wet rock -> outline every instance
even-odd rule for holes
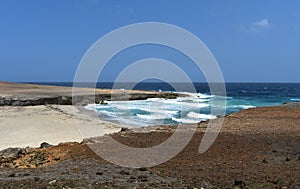
[[[103,100],[101,100],[100,104],[103,105],[107,105],[108,103]]]
[[[40,144],[40,148],[48,148],[52,146],[53,145],[51,145],[48,143],[46,142],[44,142]]]

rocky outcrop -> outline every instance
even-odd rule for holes
[[[9,162],[18,158],[23,154],[24,154],[24,149],[20,148],[9,148],[5,149],[1,151],[0,152],[0,163],[7,162]]]
[[[62,105],[84,105],[92,103],[100,103],[103,99],[103,101],[124,100],[143,100],[149,98],[175,98],[179,96],[177,93],[148,91],[128,90],[106,89],[82,88],[75,88],[75,91],[73,87],[51,86],[43,85],[25,84],[5,82],[0,82],[0,106],[26,106],[45,105],[49,104]]]
[[[71,105],[72,103],[72,97],[69,97],[59,96],[57,97],[39,97],[31,98],[25,99],[27,98],[8,97],[4,97],[0,98],[0,106],[28,106],[43,105],[50,104],[67,105]]]
[[[84,96],[74,96],[74,98],[71,97],[73,96],[63,96],[45,97],[35,96],[28,98],[30,97],[16,97],[12,96],[6,97],[0,97],[0,106],[26,106],[45,105],[49,104],[64,105],[85,105],[91,103],[98,103],[102,101],[103,100],[107,101],[116,100],[120,101],[125,100],[144,100],[150,98],[165,98],[169,99],[176,98],[181,95],[174,93],[124,93],[121,93],[117,94],[100,94]]]

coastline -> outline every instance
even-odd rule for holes
[[[86,115],[80,115],[75,112],[86,111],[83,106],[96,101],[100,101],[100,98],[104,100],[108,100],[112,97],[116,100],[123,100],[125,92],[128,99],[132,100],[152,98],[175,98],[180,94],[174,93],[145,91],[97,89],[95,90],[96,98],[91,96],[83,96],[76,93],[75,96],[80,97],[81,102],[76,104],[76,106],[72,106],[72,87],[51,86],[47,85],[24,84],[7,82],[0,82],[0,126],[1,130],[0,139],[0,150],[11,147],[19,147],[23,148],[28,146],[33,147],[38,147],[43,141],[51,144],[56,145],[62,142],[82,142],[83,137],[95,137],[120,131],[122,127],[118,124],[102,120],[100,122],[92,117],[93,113]],[[80,88],[77,92],[81,90],[86,94],[88,93],[92,94],[94,89],[86,88]]]
[[[0,138],[0,150],[11,147],[38,147],[43,141],[55,145],[65,142],[81,142],[85,139],[89,138],[100,137],[106,134],[111,134],[120,132],[122,125],[114,122],[95,119],[94,111],[85,109],[84,106],[88,101],[82,103],[75,106],[69,105],[72,101],[72,88],[70,87],[16,83],[6,82],[0,82],[0,126],[2,130]],[[184,96],[187,94],[183,94],[164,92],[158,92],[148,91],[96,89],[95,93],[102,97],[106,96],[105,100],[110,99],[114,93],[128,93],[133,94],[131,100],[153,98],[175,98],[178,96]],[[159,126],[148,126],[140,128],[129,128],[132,130],[146,132],[151,131],[156,128],[167,127],[172,128],[176,126],[169,125]],[[280,107],[299,108],[300,103],[294,102],[290,102],[279,105]],[[82,88],[79,90],[84,90],[93,93],[93,89],[87,88]],[[223,117],[230,117],[236,114],[232,113]],[[78,114],[79,111],[85,111],[85,114]],[[56,99],[66,99],[64,100],[58,100]]]
[[[287,103],[277,106],[251,108],[224,116],[224,123],[217,139],[208,151],[202,154],[198,154],[198,148],[208,123],[204,121],[197,125],[197,131],[188,145],[178,155],[167,162],[151,168],[139,169],[123,168],[109,163],[96,155],[86,144],[90,140],[84,140],[78,132],[75,124],[87,128],[85,136],[90,135],[91,138],[102,138],[104,134],[109,134],[121,143],[138,148],[156,145],[170,137],[177,126],[156,126],[121,130],[119,125],[108,122],[94,122],[90,115],[82,117],[74,114],[72,105],[57,105],[53,104],[32,106],[0,106],[1,149],[9,147],[21,147],[0,151],[0,188],[20,188],[21,184],[25,188],[41,188],[45,187],[60,188],[64,187],[77,188],[97,188],[101,187],[112,188],[166,188],[170,187],[181,188],[251,188],[300,188],[300,177],[297,170],[299,170],[300,152],[299,144],[300,138],[300,103],[294,103]],[[25,148],[26,146],[39,147],[43,141],[55,145],[41,148]],[[106,131],[94,130],[97,124],[103,125]],[[81,105],[74,111],[87,111]]]
[[[33,148],[25,149],[11,158],[5,159],[1,158],[0,168],[0,185],[4,188],[8,186],[17,187],[22,183],[25,189],[28,185],[32,188],[50,187],[59,188],[65,187],[76,188],[84,187],[89,188],[134,188],[166,188],[170,187],[181,188],[241,188],[283,188],[295,189],[300,187],[300,175],[298,174],[300,157],[299,143],[300,139],[300,103],[282,106],[262,107],[248,109],[225,116],[222,129],[217,139],[208,151],[202,154],[198,154],[198,149],[208,122],[201,122],[195,134],[189,144],[177,156],[162,164],[151,168],[138,169],[124,168],[111,164],[97,156],[85,143],[64,143],[46,148]],[[177,126],[158,126],[145,128],[131,129],[111,134],[113,138],[124,144],[134,147],[147,147],[156,145],[164,141],[173,133]],[[68,173],[64,174],[67,168]],[[55,180],[55,185],[52,184]]]
[[[185,95],[176,93],[168,92],[140,91],[142,90],[126,90],[104,89],[80,88],[76,88],[73,91],[72,87],[53,86],[47,85],[25,84],[18,83],[4,82],[0,82],[0,106],[25,106],[44,105],[48,104],[63,105],[70,105],[75,104],[81,106],[86,105],[92,103],[99,102],[102,100],[143,100],[149,98],[170,98],[168,99],[176,98],[179,96],[185,96]]]

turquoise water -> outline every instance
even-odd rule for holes
[[[129,126],[142,126],[153,125],[189,123],[196,123],[207,120],[216,118],[219,115],[223,115],[221,110],[226,114],[239,111],[244,109],[253,108],[261,106],[271,106],[280,104],[286,102],[300,102],[300,84],[241,84],[227,84],[227,97],[210,95],[208,89],[205,90],[203,85],[198,86],[197,91],[201,90],[205,92],[192,93],[184,92],[190,96],[173,99],[153,99],[134,101],[120,101],[108,102],[108,105],[88,105],[86,108],[97,111],[100,117],[105,120],[116,121]],[[218,101],[223,102],[219,99],[226,100],[226,107],[219,105]],[[213,107],[217,110],[221,111],[211,112]],[[144,89],[143,86],[137,89]],[[159,87],[166,89],[162,86]]]

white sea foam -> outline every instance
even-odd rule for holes
[[[98,110],[98,113],[107,115],[107,116],[116,118],[117,116],[115,112],[112,112],[104,110]]]
[[[188,124],[197,123],[201,122],[202,120],[191,119],[185,118],[176,118],[172,117],[171,119],[174,121],[178,122],[179,123],[184,123]]]
[[[218,118],[214,115],[202,114],[194,112],[190,112],[186,115],[191,118],[202,119],[215,119]]]
[[[90,110],[95,110],[95,105],[97,104],[89,104],[85,106],[85,109]]]
[[[298,98],[293,98],[289,100],[296,102],[300,102],[300,99]]]
[[[153,114],[145,114],[147,115],[141,114],[137,114],[137,117],[148,120],[159,120],[168,118],[169,117],[165,115]]]
[[[107,116],[109,120],[110,119],[121,120],[127,124],[140,125],[158,125],[163,120],[167,119],[171,119],[178,123],[186,124],[197,123],[210,119],[214,119],[217,117],[214,115],[196,113],[201,108],[206,108],[204,110],[209,109],[205,107],[210,107],[214,106],[214,108],[220,106],[220,108],[223,104],[218,104],[218,99],[229,98],[232,97],[226,97],[210,95],[199,93],[189,93],[183,92],[183,94],[187,94],[187,97],[179,97],[175,99],[154,98],[150,98],[145,100],[121,101],[109,101],[107,105],[95,104],[90,104],[84,107],[87,109],[97,111],[101,115]],[[238,109],[244,109],[253,108],[256,106],[249,105],[238,104],[234,105],[228,105],[227,108]],[[290,100],[293,101],[300,101],[297,97]],[[176,116],[180,113],[182,115],[186,115],[179,118]]]
[[[182,106],[185,107],[183,106],[189,107],[200,108],[209,107],[209,104],[205,103],[195,103],[191,102],[179,101],[167,101],[164,103],[170,104]]]
[[[195,98],[197,99],[193,98],[195,99],[191,99],[191,101],[200,103],[205,102],[207,102],[211,100],[212,99],[201,99]]]
[[[99,110],[104,109],[110,109],[111,107],[107,105],[93,104],[89,104],[85,106],[85,109],[90,110],[95,110],[93,111],[98,110],[101,109]]]
[[[173,115],[178,113],[179,111],[168,110],[160,109],[146,108],[140,108],[140,110],[147,111],[147,112],[160,114],[167,115]]]
[[[185,94],[191,97],[198,98],[206,99],[208,98],[212,98],[215,96],[213,95],[204,94],[200,93],[196,93],[184,92],[179,92],[177,93],[184,94]],[[181,97],[184,98],[186,97]]]
[[[245,109],[254,108],[257,106],[249,105],[229,105],[231,106],[227,106],[227,108],[238,108]]]
[[[199,108],[209,107],[209,104],[205,103],[193,103],[185,102],[181,102],[181,105],[184,106],[192,107]]]
[[[154,101],[155,102],[159,101],[160,102],[165,100],[167,99],[159,98],[149,98],[144,101],[153,102]]]

